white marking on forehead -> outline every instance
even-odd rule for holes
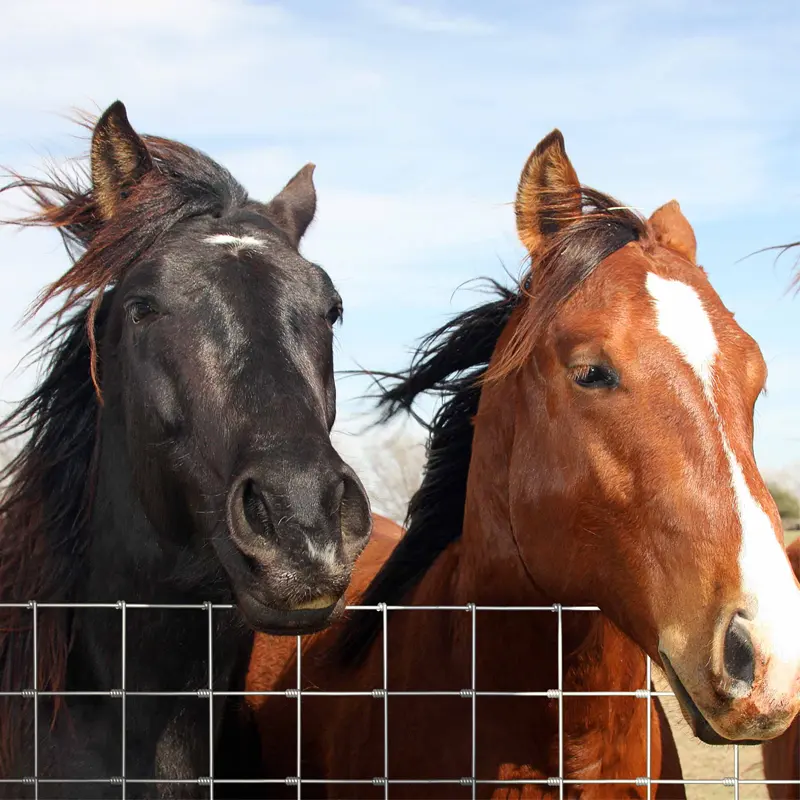
[[[316,399],[324,413],[325,406],[324,391],[316,377],[316,370],[311,357],[305,348],[301,345],[291,348],[291,356],[300,373],[313,392]],[[225,246],[231,248],[234,254],[244,249],[255,250],[262,250],[268,246],[268,242],[250,235],[214,234],[204,238],[203,242],[208,244]]]
[[[229,246],[236,250],[241,249],[263,249],[267,244],[262,240],[249,235],[239,236],[228,234],[216,234],[204,238],[204,242],[210,244]]]
[[[647,289],[655,301],[658,328],[661,334],[674,344],[701,380],[706,394],[714,407],[712,379],[713,379],[713,366],[718,350],[717,340],[711,322],[699,296],[692,287],[679,281],[665,279],[653,273],[647,275]]]
[[[738,460],[731,447],[714,396],[714,364],[718,351],[718,342],[709,316],[698,293],[687,284],[648,273],[646,287],[654,300],[658,331],[675,346],[700,380],[716,421],[731,476],[730,480],[742,533],[739,562],[743,594],[751,596],[759,603],[754,622],[764,654],[784,665],[784,676],[771,678],[774,691],[789,691],[786,686],[776,684],[794,680],[800,656],[800,638],[795,631],[796,621],[800,616],[800,593],[797,589],[790,564],[776,536],[773,522],[751,493]]]

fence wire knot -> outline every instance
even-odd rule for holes
[[[285,780],[286,785],[291,786],[298,786],[300,783],[300,778],[298,777],[287,777]]]
[[[113,690],[109,690],[109,695],[110,697],[119,699],[123,697],[124,693],[124,691],[120,689],[111,689]]]
[[[209,698],[213,695],[210,689],[200,689],[196,691],[199,698]]]
[[[387,694],[386,690],[382,689],[373,689],[372,694],[373,698],[378,699],[384,698]]]
[[[300,695],[299,689],[293,688],[295,689],[289,689],[285,690],[285,696],[288,698],[292,698],[297,699]]]
[[[110,778],[109,779],[109,783],[113,785],[122,785],[123,783],[123,778],[119,776],[114,776]]]
[[[552,609],[553,612],[556,613],[560,612],[562,608],[562,604],[553,604]]]
[[[651,784],[651,779],[647,777],[640,777],[636,778],[635,785],[638,786],[647,786]]]
[[[640,689],[635,691],[635,697],[639,699],[646,699],[650,696],[650,692],[644,689]]]
[[[199,786],[212,786],[212,778],[208,777],[200,777],[196,780]]]
[[[731,777],[727,777],[722,779],[722,785],[728,787],[735,787],[736,783],[736,778]]]
[[[115,608],[117,610],[122,610],[126,605],[125,601],[117,601]]]
[[[558,699],[561,695],[561,690],[557,689],[551,689],[546,691],[546,695],[548,699]]]
[[[471,698],[475,696],[475,691],[471,689],[463,689],[459,691],[461,697],[467,699]]]
[[[465,610],[468,612],[474,612],[476,608],[476,604],[472,603],[468,603],[466,606]]]
[[[36,697],[36,692],[37,691],[28,689],[29,690],[22,690],[21,693],[21,697],[31,699]]]
[[[563,779],[559,777],[552,777],[547,779],[547,785],[550,787],[558,787],[563,783]]]
[[[382,612],[386,611],[388,607],[386,603],[382,602],[379,602],[376,607],[378,612]]]
[[[387,783],[387,778],[383,777],[377,777],[372,779],[372,784],[375,786],[385,786]]]
[[[459,780],[460,785],[465,786],[472,786],[476,783],[475,778],[471,777],[464,777]]]
[[[24,785],[34,785],[37,781],[37,779],[33,777],[26,777],[22,779],[23,786]]]

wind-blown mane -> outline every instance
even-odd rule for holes
[[[1,190],[22,189],[38,205],[38,213],[14,224],[56,227],[60,232],[74,263],[69,270],[42,293],[30,313],[32,317],[54,298],[64,297],[59,309],[44,322],[56,322],[37,355],[50,363],[35,390],[0,424],[0,443],[24,437],[22,450],[0,474],[4,493],[0,502],[0,603],[69,602],[81,573],[81,558],[86,548],[100,407],[100,378],[96,356],[96,341],[102,334],[115,285],[134,263],[143,257],[179,222],[204,214],[219,216],[250,203],[244,190],[226,170],[198,151],[171,140],[146,136],[144,140],[156,166],[130,192],[119,212],[112,220],[104,220],[85,174],[72,179],[57,173],[42,180],[19,177]],[[24,606],[0,608],[0,692],[34,689],[32,610]],[[38,691],[63,691],[70,638],[70,614],[49,609],[40,615],[38,630]],[[32,716],[23,714],[18,699],[0,696],[0,778],[8,775],[21,744],[32,731]]]
[[[92,298],[87,319],[87,329],[92,350],[91,374],[97,393],[101,396],[96,364],[96,343],[93,321],[105,289],[112,285],[168,231],[178,223],[192,217],[208,214],[221,217],[225,212],[248,203],[247,193],[225,169],[204,154],[178,142],[153,136],[142,136],[156,168],[146,174],[140,182],[126,192],[126,201],[110,224],[103,218],[98,201],[86,180],[86,169],[76,177],[56,172],[44,181],[19,177],[1,190],[21,189],[38,205],[39,213],[15,223],[20,225],[54,227],[62,234],[67,250],[74,259],[73,267],[39,296],[30,313],[34,315],[56,296],[67,295],[57,317],[85,298]]]
[[[755,252],[758,253],[771,250],[777,251],[776,261],[789,251],[797,249],[800,245],[800,240],[785,244],[769,246]],[[790,283],[790,288],[796,292],[800,292],[800,255],[795,260],[794,268],[795,272]]]
[[[19,454],[1,471],[2,483],[8,486],[0,503],[0,603],[67,602],[77,577],[82,555],[87,543],[83,532],[87,517],[91,469],[95,446],[98,408],[90,375],[91,358],[86,325],[88,310],[86,306],[60,324],[42,355],[50,358],[49,370],[40,384],[2,423],[2,442],[28,437]],[[33,611],[25,607],[0,608],[0,692],[34,689],[33,654]],[[38,618],[38,690],[43,691],[62,691],[69,643],[69,618],[67,612],[50,609]],[[0,777],[13,768],[15,750],[26,735],[32,737],[32,713],[25,713],[16,698],[0,697]],[[105,323],[106,309],[103,305],[95,318],[99,328]]]
[[[484,382],[499,379],[519,369],[530,357],[539,337],[560,308],[607,256],[629,243],[646,238],[646,224],[643,219],[608,196],[586,187],[582,189],[582,209],[537,256],[520,289],[514,292],[491,281],[498,299],[461,314],[421,341],[407,372],[383,376],[378,403],[384,422],[402,411],[412,412],[413,401],[422,393],[433,392],[445,399],[429,428],[428,457],[421,486],[410,501],[406,522],[406,533],[361,598],[363,605],[400,604],[445,549],[461,536],[473,437],[473,423]],[[360,664],[382,627],[379,615],[363,613],[351,616],[336,644],[336,656],[344,666]],[[518,305],[522,314],[510,343],[490,369],[489,364],[502,331]]]

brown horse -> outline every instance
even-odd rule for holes
[[[800,705],[800,640],[795,634],[800,590],[780,542],[780,516],[755,464],[752,446],[754,405],[765,384],[766,368],[758,346],[736,323],[695,261],[695,234],[674,201],[645,220],[603,194],[581,186],[556,130],[536,147],[523,171],[516,199],[517,228],[532,260],[521,289],[459,316],[424,342],[410,371],[382,396],[389,416],[429,389],[446,398],[434,421],[425,478],[409,509],[408,530],[361,598],[364,606],[388,605],[353,613],[347,623],[307,641],[302,662],[302,727],[296,738],[297,699],[271,695],[258,704],[266,770],[274,779],[297,775],[297,739],[303,758],[304,797],[559,797],[645,797],[662,775],[663,720],[647,701],[646,654],[663,667],[697,737],[709,743],[764,741],[786,730]],[[248,685],[252,690],[277,692],[297,686],[293,656],[281,671],[260,661],[266,641],[254,653]],[[521,606],[545,609],[499,613],[481,608]],[[455,607],[460,610],[390,610],[397,606]],[[603,613],[564,609],[598,605]]]
[[[765,778],[769,781],[787,780],[798,781],[797,785],[791,786],[778,784],[767,786],[772,800],[800,800],[800,719],[796,718],[787,731],[781,736],[762,745]],[[786,550],[796,576],[800,577],[800,539],[796,539]]]

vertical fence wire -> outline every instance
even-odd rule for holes
[[[734,800],[739,800],[740,794],[740,778],[739,749],[739,745],[734,745]]]
[[[297,794],[298,800],[302,799],[302,637],[298,635],[296,638],[296,680],[297,702],[296,712],[297,722],[297,747],[296,762]]]
[[[646,691],[647,695],[646,736],[646,768],[647,790],[647,800],[651,800],[652,796],[651,790],[652,776],[651,751],[652,751],[652,715],[653,713],[651,681],[652,677],[651,670],[651,661],[650,657],[646,655]]]
[[[383,636],[382,640],[383,648],[383,692],[384,714],[384,766],[383,770],[384,788],[384,799],[388,800],[389,796],[389,735],[388,712],[388,609],[386,603],[381,603],[379,607],[382,614],[382,620]]]
[[[119,606],[121,613],[121,625],[122,629],[121,640],[121,738],[122,745],[121,762],[121,770],[122,800],[126,800],[127,793],[126,744],[127,711],[126,684],[127,640],[127,609],[125,601],[120,601]]]
[[[33,690],[33,699],[34,703],[33,710],[34,732],[34,794],[35,800],[39,799],[39,716],[38,712],[39,706],[38,702],[39,698],[38,644],[38,608],[37,604],[34,600],[31,604],[33,619],[33,679],[34,683]]]
[[[214,796],[214,747],[215,743],[214,728],[214,699],[213,640],[213,605],[207,602],[208,624],[208,676],[209,684],[208,686],[209,698],[209,782],[210,792],[209,797],[213,800]]]
[[[553,606],[557,613],[558,629],[557,635],[558,685],[558,707],[559,753],[559,796],[560,800],[564,800],[564,719],[563,696],[563,630],[562,607],[559,603]]]
[[[476,604],[471,604],[471,691],[472,717],[472,741],[471,766],[472,798],[475,800],[477,783],[476,742],[476,665]]]

